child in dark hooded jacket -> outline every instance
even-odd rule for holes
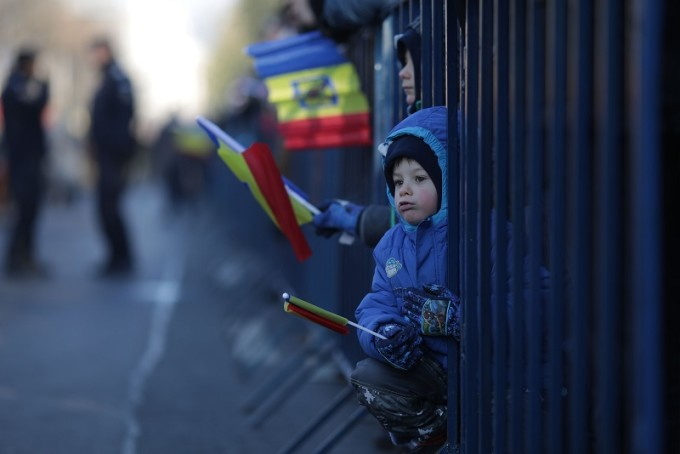
[[[440,446],[446,442],[446,335],[458,336],[459,303],[456,297],[446,290],[448,237],[447,208],[447,107],[433,107],[416,112],[397,125],[388,136],[383,147],[387,147],[384,163],[384,171],[388,189],[388,197],[401,221],[385,234],[374,250],[376,265],[371,292],[365,296],[355,312],[359,323],[382,334],[386,339],[380,339],[369,334],[359,333],[360,344],[369,358],[359,362],[352,376],[352,383],[358,391],[359,399],[388,431],[395,444],[417,449]]]

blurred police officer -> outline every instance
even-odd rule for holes
[[[19,51],[13,68],[2,92],[2,107],[4,114],[4,142],[8,157],[10,195],[14,204],[14,217],[9,234],[5,267],[8,274],[13,276],[43,274],[44,270],[36,262],[34,252],[34,241],[36,221],[44,187],[43,162],[46,151],[46,141],[43,116],[48,100],[48,87],[46,83],[37,79],[34,74],[36,52],[30,49],[24,49]]]
[[[108,249],[108,258],[99,272],[104,276],[124,274],[132,270],[132,258],[127,230],[121,211],[121,199],[126,183],[127,168],[135,151],[135,143],[132,127],[134,112],[134,102],[131,82],[116,61],[110,43],[105,39],[96,39],[91,46],[91,52],[94,63],[101,71],[101,81],[94,94],[91,109],[90,143],[98,171],[97,197],[99,218]]]

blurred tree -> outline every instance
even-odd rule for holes
[[[252,61],[243,52],[244,47],[254,42],[271,39],[273,30],[278,30],[277,11],[280,7],[282,0],[261,0],[256,2],[249,0],[238,0],[236,4],[229,10],[225,18],[216,44],[211,56],[207,71],[208,75],[208,106],[211,111],[220,111],[226,102],[225,97],[228,86],[238,78],[243,75],[252,73]]]

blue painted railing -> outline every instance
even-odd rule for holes
[[[449,438],[451,447],[466,453],[505,453],[664,452],[662,324],[662,245],[660,206],[660,82],[663,22],[661,1],[515,0],[415,0],[401,2],[382,28],[396,34],[418,15],[422,25],[422,104],[450,106],[450,180],[459,182],[450,186],[449,285],[464,301],[464,326],[462,342],[449,342]],[[393,99],[375,98],[376,128],[387,114],[396,122],[406,114],[396,72],[382,67],[375,82],[391,89]],[[376,44],[376,58],[383,63],[395,57]],[[490,223],[491,212],[512,225],[512,235],[507,239],[505,222]],[[549,273],[549,289],[541,289],[543,270]]]

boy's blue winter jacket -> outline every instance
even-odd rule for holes
[[[445,286],[447,277],[447,252],[448,248],[447,201],[447,107],[433,107],[416,112],[398,124],[389,134],[383,148],[398,137],[408,134],[422,138],[436,154],[442,171],[442,198],[440,210],[435,214],[417,226],[408,224],[402,219],[385,234],[374,250],[374,257],[376,265],[371,292],[365,296],[356,311],[356,317],[359,323],[373,330],[386,323],[407,323],[402,314],[402,300],[394,295],[393,289],[405,287],[420,287],[424,284],[432,283]],[[425,353],[437,359],[442,365],[446,365],[446,338],[425,336],[424,339]],[[373,344],[373,335],[358,330],[359,339],[363,350],[370,356],[380,360],[384,360]],[[394,208],[394,200],[388,189],[389,202]]]
[[[386,149],[388,144],[400,135],[409,134],[420,137],[432,148],[438,157],[442,173],[442,201],[440,211],[417,226],[411,225],[402,219],[384,235],[375,248],[373,255],[376,263],[371,292],[366,295],[356,310],[356,317],[359,323],[375,331],[381,325],[388,323],[408,323],[402,314],[403,300],[393,293],[396,288],[413,287],[421,289],[424,284],[447,285],[448,224],[447,213],[448,209],[447,140],[447,111],[445,107],[435,107],[419,111],[406,118],[391,131],[382,147]],[[497,222],[506,222],[507,256],[513,257],[512,225],[493,211],[488,215],[492,233],[491,258],[492,305],[496,303],[495,278],[496,269],[494,261],[496,241],[495,235]],[[522,276],[523,299],[528,299],[531,279],[528,255],[524,256],[524,270],[519,271],[511,269],[511,260],[508,261],[507,278],[507,294],[503,299],[510,310],[513,275]],[[445,337],[423,336],[424,353],[432,357],[445,367],[447,363],[447,342]],[[358,330],[359,342],[367,355],[379,360],[384,360],[375,347],[373,335]],[[549,272],[541,267],[540,274],[540,295],[545,300],[549,287]],[[394,209],[394,200],[388,189],[388,198]]]

